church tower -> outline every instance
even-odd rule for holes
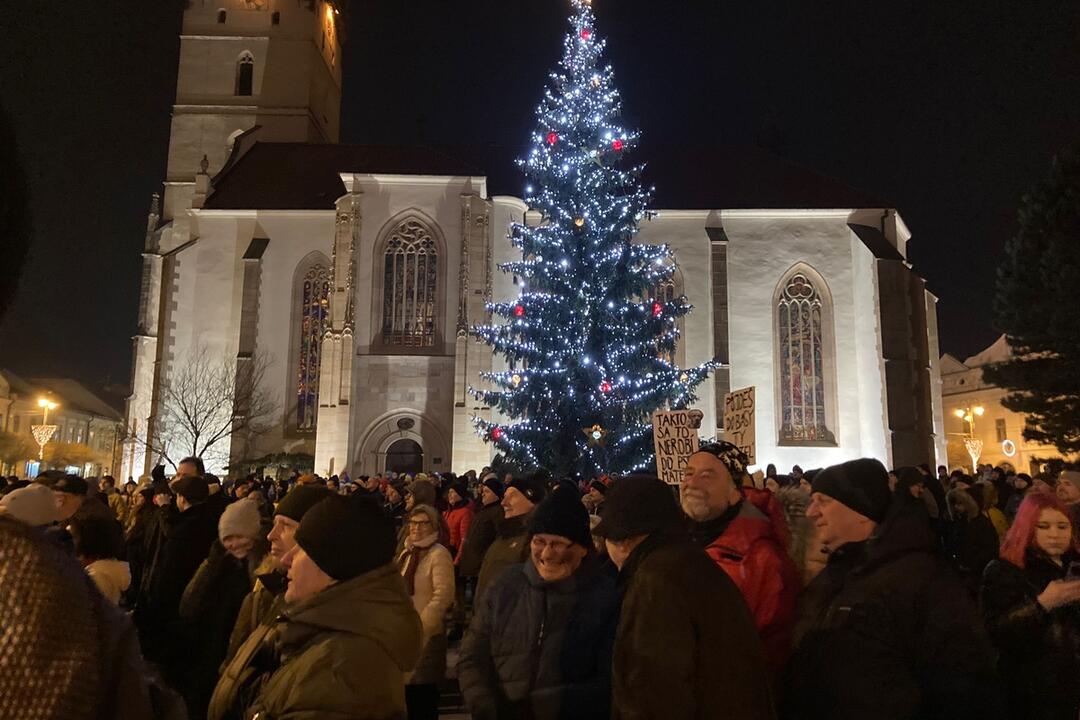
[[[131,394],[127,401],[122,476],[137,477],[148,472],[159,456],[154,448],[161,389],[172,329],[173,293],[184,249],[196,244],[199,232],[191,210],[200,208],[211,190],[212,178],[225,167],[237,142],[338,142],[340,123],[343,0],[186,0],[182,24],[176,94],[171,123],[163,203],[154,194],[145,239],[138,328],[133,339]]]
[[[323,0],[188,0],[182,23],[176,98],[173,108],[162,219],[168,222],[190,206],[204,156],[208,160],[204,173],[212,177],[224,167],[237,137],[255,128],[255,140],[282,142],[339,142],[341,90],[341,0],[336,3]]]

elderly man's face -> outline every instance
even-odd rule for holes
[[[572,542],[567,538],[561,536],[548,534],[535,534],[530,541],[531,559],[539,575],[547,582],[554,582],[571,576],[579,567],[587,552],[586,548]]]
[[[739,499],[740,495],[729,470],[716,456],[706,452],[698,452],[691,456],[685,469],[680,487],[680,499],[683,510],[690,518],[698,522],[703,522],[718,517]]]
[[[806,517],[814,522],[820,542],[830,551],[852,542],[859,542],[868,538],[876,526],[874,522],[831,497],[816,491],[811,497],[811,502],[806,511]]]

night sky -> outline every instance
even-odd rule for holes
[[[894,203],[913,232],[908,257],[939,296],[941,349],[965,357],[995,339],[991,313],[995,269],[1004,241],[1014,232],[1017,205],[1024,191],[1046,174],[1053,154],[1080,137],[1080,4],[1070,1],[834,1],[760,0],[756,2],[595,0],[599,33],[607,37],[627,123],[643,130],[642,155],[648,162],[651,145],[755,144]],[[1,365],[29,376],[68,375],[96,385],[128,382],[138,299],[142,244],[149,198],[163,179],[178,53],[181,1],[7,3],[0,22],[0,104],[11,117],[29,191],[34,238],[14,305],[0,325]],[[497,143],[523,152],[546,74],[560,56],[567,3],[562,0],[380,0],[351,2],[345,56],[343,142],[459,144]],[[1,269],[3,283],[15,282],[10,269]]]

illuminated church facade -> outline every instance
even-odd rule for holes
[[[313,454],[318,473],[372,473],[389,469],[461,472],[488,464],[493,452],[473,431],[472,416],[493,417],[468,392],[484,370],[502,369],[501,360],[469,335],[470,326],[489,321],[484,303],[516,296],[515,278],[497,269],[516,253],[506,238],[511,222],[534,221],[508,168],[515,151],[338,145],[341,86],[340,16],[332,3],[287,0],[191,0],[184,14],[178,79],[163,199],[151,209],[146,238],[138,331],[133,340],[132,392],[127,405],[123,474],[138,477],[160,459],[148,439],[173,381],[196,354],[225,358],[240,370],[256,362],[274,410],[263,433],[228,437],[208,460],[212,470],[277,453]],[[642,224],[639,241],[671,244],[678,265],[668,292],[687,296],[695,310],[681,320],[677,362],[691,366],[714,358],[723,365],[698,389],[703,437],[723,437],[722,401],[729,390],[755,386],[758,462],[813,467],[868,455],[894,466],[945,459],[935,298],[905,259],[911,234],[895,208],[852,188],[754,150],[652,151],[645,138],[648,179],[657,186],[656,216]]]

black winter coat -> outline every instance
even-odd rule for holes
[[[1075,603],[1046,611],[1036,600],[1051,581],[1063,579],[1070,564],[1080,562],[1076,556],[1067,556],[1065,567],[1058,566],[1039,551],[1028,550],[1024,569],[1004,560],[996,560],[986,568],[980,597],[987,628],[1000,652],[999,670],[1014,718],[1065,719],[1074,720],[1080,715],[1080,604]]]
[[[260,561],[265,549],[259,546],[247,560],[241,561],[228,554],[220,541],[215,540],[206,559],[202,563],[186,587],[179,605],[180,626],[183,630],[180,650],[187,660],[183,665],[183,676],[177,679],[179,689],[184,697],[192,720],[204,717],[213,690],[218,678],[218,670],[225,658],[229,639],[242,604],[254,582],[253,569]]]
[[[549,584],[542,580],[531,561],[507,569],[484,595],[462,644],[458,675],[462,693],[474,720],[553,720],[607,718],[610,711],[611,654],[617,618],[618,603],[614,580],[599,571],[598,564],[589,557],[570,578]]]
[[[212,506],[200,502],[183,512],[163,513],[163,539],[150,567],[144,571],[144,594],[136,613],[145,656],[160,664],[168,682],[175,685],[178,670],[183,664],[183,629],[179,621],[178,611],[181,598],[187,585],[205,558],[217,537],[217,517]]]
[[[687,539],[652,535],[633,550],[617,578],[622,600],[613,661],[613,720],[711,720],[715,718],[738,720],[769,720],[775,716],[764,654],[751,614],[737,586],[702,549]]]
[[[479,507],[474,514],[466,537],[458,566],[459,574],[464,577],[476,577],[479,573],[486,551],[495,539],[497,535],[497,525],[503,519],[504,513],[502,506],[498,501],[488,505]]]
[[[845,545],[830,554],[826,568],[807,586],[800,600],[793,653],[783,685],[782,717],[801,720],[937,720],[990,719],[1002,717],[993,668],[993,652],[972,602],[948,564],[934,553],[934,538],[924,514],[898,504],[869,540]]]

